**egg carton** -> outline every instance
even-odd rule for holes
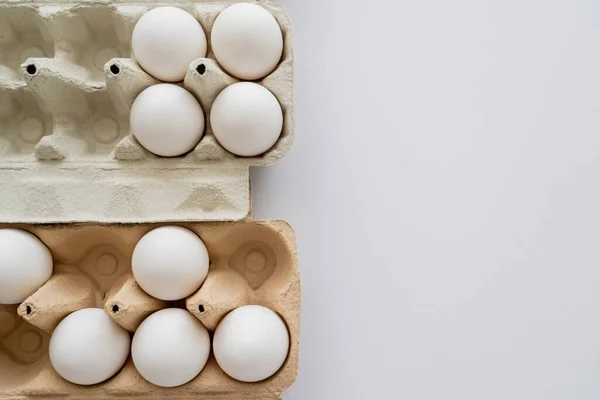
[[[20,305],[0,306],[0,398],[65,397],[115,398],[132,396],[142,398],[194,397],[235,399],[240,398],[275,399],[294,382],[297,373],[300,307],[300,285],[294,233],[287,223],[279,221],[243,221],[220,223],[210,222],[180,224],[200,235],[208,250],[211,262],[208,275],[202,287],[185,301],[165,302],[152,298],[140,289],[131,275],[131,257],[138,239],[159,224],[111,225],[86,224],[44,225],[13,224],[1,226],[25,229],[38,236],[50,248],[54,261],[54,272],[49,281]],[[244,383],[229,377],[221,370],[212,354],[203,371],[189,383],[175,388],[164,388],[153,385],[142,378],[135,368],[130,357],[121,371],[109,380],[97,385],[81,386],[70,383],[58,375],[51,366],[48,353],[50,334],[63,317],[79,309],[99,306],[119,324],[133,333],[144,318],[153,312],[166,307],[186,307],[213,332],[219,320],[230,310],[246,304],[258,304],[272,309],[284,319],[290,334],[290,349],[288,357],[281,369],[267,380],[256,383]]]
[[[210,46],[211,28],[218,14],[229,5],[239,2],[230,0],[185,2],[170,0],[155,3],[149,0],[57,1],[0,0],[0,185],[3,189],[0,193],[0,222],[52,223],[57,222],[130,222],[239,220],[248,216],[250,208],[249,166],[271,166],[289,150],[293,140],[293,60],[290,18],[279,4],[269,1],[253,1],[273,13],[283,32],[284,49],[281,61],[271,74],[257,82],[270,90],[282,106],[284,121],[282,134],[274,146],[261,156],[247,158],[235,156],[221,147],[214,137],[209,118],[211,106],[219,91],[239,80],[225,73],[216,61]],[[170,5],[184,9],[196,17],[205,31],[208,42],[208,55],[191,63],[182,85],[197,97],[207,118],[204,137],[192,151],[182,157],[162,158],[147,152],[130,133],[129,111],[135,97],[144,89],[159,82],[145,72],[131,56],[131,37],[135,23],[148,10],[159,5]]]

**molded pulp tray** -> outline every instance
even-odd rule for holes
[[[290,148],[293,135],[293,62],[290,18],[278,3],[267,1],[256,2],[272,13],[281,27],[284,40],[284,52],[278,67],[260,82],[275,94],[284,111],[284,125],[282,135],[274,146],[261,156],[248,158],[234,156],[220,146],[211,131],[209,117],[212,102],[220,91],[237,80],[221,71],[210,48],[210,32],[215,19],[224,8],[239,1],[222,0],[217,2],[203,0],[195,2],[161,1],[52,1],[0,0],[0,187],[0,222],[60,223],[69,222],[136,222],[241,220],[250,214],[249,166],[267,166],[280,159]],[[148,10],[159,5],[170,5],[182,8],[193,14],[204,28],[209,46],[207,58],[193,61],[182,84],[200,100],[207,121],[205,135],[195,149],[183,157],[163,158],[150,154],[129,134],[129,109],[134,99],[142,90],[158,81],[146,74],[131,57],[131,37],[135,22]]]
[[[167,303],[151,298],[138,287],[131,275],[131,256],[138,239],[159,224],[125,225],[72,224],[68,225],[0,225],[28,230],[38,236],[51,250],[54,260],[54,274],[46,284],[19,306],[0,306],[0,398],[92,397],[101,398],[137,397],[142,398],[192,397],[237,399],[242,397],[259,399],[276,398],[294,382],[297,373],[300,306],[300,283],[297,263],[294,233],[287,223],[279,221],[242,221],[234,223],[187,223],[181,224],[197,233],[206,244],[211,262],[207,279],[197,293],[189,297],[185,303]],[[275,375],[264,381],[256,383],[243,383],[228,377],[218,366],[212,354],[204,370],[190,383],[174,388],[161,388],[148,383],[137,373],[130,358],[122,370],[106,382],[91,386],[74,385],[61,378],[51,367],[48,356],[49,334],[63,317],[76,310],[88,307],[102,307],[118,323],[133,332],[145,316],[156,310],[170,306],[186,307],[212,331],[221,316],[232,309],[245,304],[260,304],[277,312],[287,324],[290,335],[290,352],[284,365]]]

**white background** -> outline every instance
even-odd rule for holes
[[[600,389],[600,2],[591,0],[282,0],[295,24],[296,139],[291,153],[276,166],[253,170],[255,218],[288,220],[296,230],[303,290],[300,371],[297,382],[284,396],[287,400],[418,399],[444,400],[519,399],[599,399]]]

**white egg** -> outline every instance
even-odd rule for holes
[[[141,288],[153,297],[164,300],[178,300],[193,294],[203,283],[208,272],[209,264],[209,256],[203,241],[193,232],[180,226],[164,226],[152,230],[142,237],[135,247],[132,258],[132,270],[134,277]]]
[[[206,56],[207,46],[206,36],[199,22],[190,13],[175,7],[166,6],[155,8],[145,13],[135,25],[132,37],[132,49],[135,58],[145,71],[159,80],[170,82],[182,81],[187,71],[189,64],[196,59]]]
[[[22,302],[36,291],[51,277],[53,269],[53,260],[50,252],[43,242],[29,232],[17,229],[0,229],[0,304],[16,304]]]
[[[144,378],[155,385],[165,387],[174,387],[187,383],[199,374],[206,364],[210,353],[210,338],[207,329],[191,314],[187,310],[172,308],[158,311],[144,320],[135,333],[132,344],[132,356],[135,367]]]
[[[230,6],[220,13],[214,23],[211,34],[211,43],[213,51],[218,62],[223,68],[236,77],[247,80],[254,80],[264,77],[274,70],[281,58],[283,49],[283,36],[279,25],[273,15],[259,5],[248,3],[240,3]]]
[[[181,155],[190,151],[196,146],[203,136],[205,124],[203,112],[201,106],[195,97],[186,90],[178,86],[170,84],[157,84],[149,87],[140,93],[135,100],[130,111],[130,122],[132,133],[144,148],[157,155],[169,157]]]
[[[211,124],[215,137],[222,146],[231,153],[241,156],[256,156],[268,150],[274,145],[281,134],[283,123],[283,112],[277,99],[269,90],[258,84],[247,82],[240,82],[225,88],[217,97],[212,106],[210,117]]]
[[[61,321],[54,331],[50,339],[49,352],[50,360],[53,367],[63,378],[73,383],[83,385],[92,385],[105,381],[117,373],[127,360],[130,348],[130,337],[128,332],[112,320],[101,308],[87,308],[75,312],[69,315]]]
[[[255,382],[263,380],[275,374],[281,367],[286,360],[289,349],[289,335],[286,325],[278,315],[270,309],[256,305],[250,305],[237,308],[224,317],[217,327],[213,340],[213,348],[216,360],[223,371],[233,378],[245,382]]]

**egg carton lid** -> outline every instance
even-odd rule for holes
[[[268,166],[282,158],[291,148],[294,124],[292,31],[289,16],[279,3],[268,1],[250,1],[267,9],[277,20],[283,33],[284,49],[281,61],[272,73],[256,83],[263,85],[273,93],[282,107],[284,118],[283,134],[272,148],[260,156],[246,158],[234,156],[219,145],[206,118],[205,134],[195,149],[182,157],[162,158],[147,152],[131,134],[129,128],[129,110],[136,96],[145,88],[159,82],[144,71],[131,56],[131,35],[136,22],[149,9],[163,5],[179,7],[193,14],[204,28],[209,44],[207,56],[191,63],[184,81],[179,83],[197,97],[207,117],[217,93],[239,80],[221,70],[210,47],[211,28],[218,14],[229,5],[240,2],[231,0],[186,2],[171,0],[156,3],[149,0],[61,0],[0,0],[0,187],[0,222],[51,223],[80,222],[120,223],[168,221],[232,221],[246,219],[250,214],[250,166]]]

